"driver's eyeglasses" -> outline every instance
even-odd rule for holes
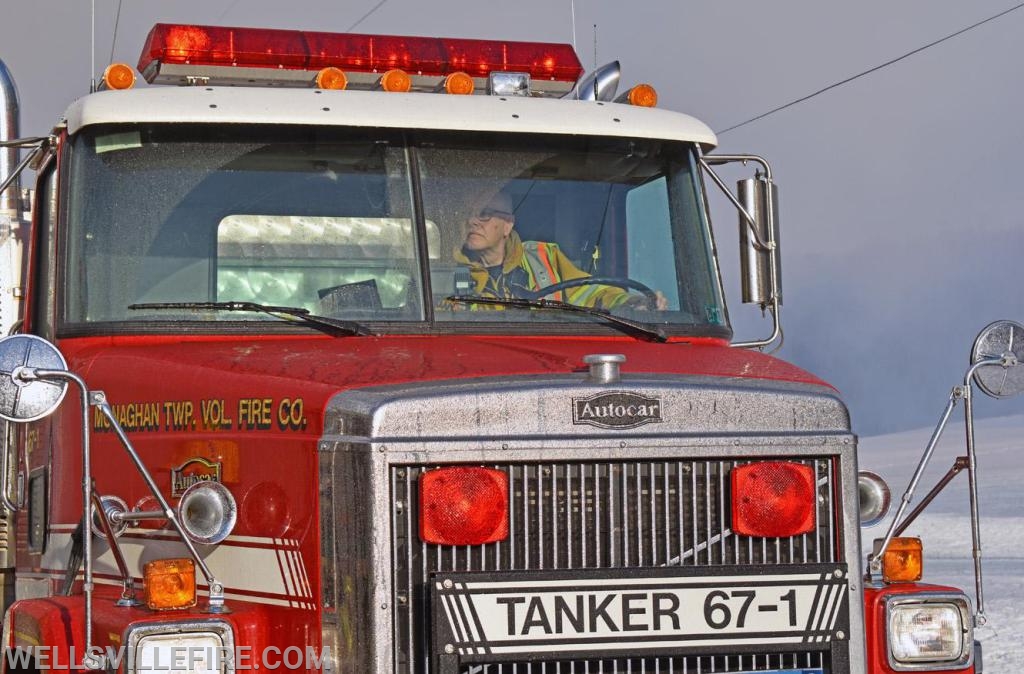
[[[472,215],[475,219],[481,222],[487,222],[496,217],[505,220],[513,220],[513,214],[505,211],[484,207]]]

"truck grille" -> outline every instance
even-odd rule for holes
[[[828,654],[821,652],[798,654],[773,654],[722,656],[703,656],[598,660],[578,662],[542,664],[514,663],[483,665],[466,665],[460,670],[460,674],[627,674],[635,673],[652,674],[700,674],[780,670],[823,669],[828,671]]]
[[[423,595],[430,573],[441,571],[495,571],[612,568],[829,563],[840,559],[833,495],[834,488],[833,461],[827,458],[802,460],[814,469],[818,486],[817,532],[786,539],[752,539],[733,535],[729,528],[726,486],[731,468],[750,461],[697,460],[637,462],[493,464],[509,474],[510,534],[506,541],[480,546],[444,546],[423,544],[418,537],[419,476],[434,465],[396,465],[391,468],[392,497],[396,505],[393,526],[394,546],[395,672],[423,674],[429,671],[429,619]],[[826,652],[810,651],[785,653],[579,661],[570,663],[465,666],[464,674],[522,674],[596,672],[736,672],[764,669],[815,667],[829,671]]]

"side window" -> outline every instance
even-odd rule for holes
[[[50,161],[37,182],[38,188],[35,199],[36,227],[37,225],[33,283],[35,289],[33,293],[33,303],[30,308],[32,329],[34,333],[50,340],[54,339],[54,319],[56,310],[54,304],[56,278],[54,266],[51,262],[55,259],[57,214],[57,180],[56,161]]]
[[[678,273],[676,267],[676,253],[672,246],[665,246],[664,242],[673,240],[666,177],[659,177],[631,190],[626,196],[626,217],[628,225],[628,265],[631,277],[653,288],[659,288],[665,296],[670,309],[677,309],[679,305]]]

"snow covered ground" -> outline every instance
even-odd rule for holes
[[[991,673],[1024,671],[1024,551],[1024,415],[976,420],[975,426],[981,523],[985,611],[989,623],[977,631],[978,638],[983,644],[984,671]],[[974,588],[967,474],[964,470],[905,534],[922,537],[925,553],[924,580],[962,587],[974,601]],[[894,495],[890,518],[894,513],[933,430],[927,428],[890,435],[860,438],[860,468],[877,472],[887,480]],[[951,466],[955,457],[966,453],[962,407],[958,407],[937,446],[924,477],[915,492],[911,507],[918,504],[931,487]],[[862,533],[866,547],[870,547],[871,539],[883,536],[889,524],[888,520]],[[990,403],[982,395],[974,407]],[[936,408],[936,422],[942,409]]]

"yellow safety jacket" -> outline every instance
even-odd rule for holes
[[[455,261],[469,266],[475,294],[492,297],[517,297],[516,288],[523,288],[532,291],[566,280],[589,277],[590,275],[576,267],[555,243],[532,241],[522,242],[514,229],[506,241],[505,256],[500,275],[495,276],[477,261],[469,259],[461,249],[454,253]],[[611,286],[594,284],[582,286],[555,293],[548,298],[567,302],[576,305],[611,309],[626,301],[628,294],[625,290]]]

